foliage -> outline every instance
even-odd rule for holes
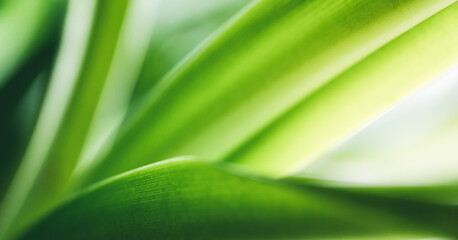
[[[390,185],[381,187],[319,180],[303,170],[406,97],[458,63],[458,3],[454,0],[289,0],[281,1],[139,0],[35,0],[2,1],[0,8],[0,35],[4,41],[0,58],[0,113],[5,116],[0,126],[7,134],[0,136],[2,151],[0,223],[0,239],[135,239],[144,238],[167,239],[405,239],[435,237],[458,238],[457,184],[453,183],[405,186]]]

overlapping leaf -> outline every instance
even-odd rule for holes
[[[270,175],[279,175],[289,171],[318,154],[362,125],[434,75],[446,69],[456,60],[456,4],[441,11],[455,1],[362,1],[260,1],[220,32],[200,50],[195,53],[160,82],[151,92],[126,123],[112,149],[93,173],[91,182],[158,160],[179,155],[195,155],[208,159],[234,160],[255,170]],[[405,66],[400,63],[413,62]],[[129,162],[124,159],[138,159]],[[424,71],[420,72],[415,64]]]
[[[455,65],[458,61],[458,25],[457,17],[458,11],[458,4],[456,3],[431,17],[395,39],[340,75],[305,99],[281,116],[234,152],[227,160],[238,162],[258,171],[264,172],[270,175],[280,175],[296,171],[327,151],[335,144],[344,139],[388,109],[419,86],[434,78]],[[260,159],[273,159],[268,161]]]
[[[126,171],[173,156],[196,155],[200,158],[232,162],[268,176],[277,176],[288,173],[309,162],[352,133],[419,86],[458,62],[458,3],[453,0],[408,0],[404,1],[338,0],[285,1],[263,0],[255,2],[227,23],[160,81],[138,104],[121,129],[112,147],[99,135],[111,135],[123,116],[134,83],[122,81],[137,74],[142,58],[139,49],[119,50],[118,36],[124,33],[123,22],[129,1],[101,1],[94,5],[89,1],[76,1],[72,4],[89,7],[78,10],[80,15],[94,10],[94,19],[86,17],[87,36],[79,39],[81,49],[69,50],[75,45],[64,42],[44,108],[23,164],[0,213],[0,237],[18,233],[55,206],[64,195],[69,183],[86,185]],[[176,160],[148,166],[111,178],[84,190],[43,218],[24,234],[22,238],[71,239],[91,238],[228,239],[259,239],[361,237],[457,237],[458,209],[448,204],[457,196],[444,194],[448,201],[425,197],[429,193],[451,193],[449,188],[372,189],[311,184],[307,182],[273,181],[227,171],[199,161]],[[92,165],[88,172],[84,166],[74,179],[69,179],[83,154]],[[106,144],[98,159],[94,159],[90,148],[101,150],[100,143]],[[141,36],[143,45],[149,33]],[[416,196],[430,203],[415,201]],[[128,36],[119,41],[129,43]],[[123,64],[123,58],[130,60],[128,64]],[[105,120],[113,117],[114,123]]]
[[[44,212],[48,207],[54,203],[63,190],[77,161],[91,121],[100,96],[116,45],[119,32],[128,1],[118,1],[114,4],[103,1],[72,1],[69,5],[69,9],[63,41],[47,94],[34,132],[22,162],[1,207],[0,218],[0,238],[10,232],[20,229],[32,219]]]

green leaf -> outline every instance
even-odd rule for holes
[[[133,100],[136,101],[140,99],[169,71],[206,38],[245,5],[253,0],[221,0],[217,1],[209,0],[191,0],[193,1],[174,0],[160,1],[159,11],[155,25],[154,36],[151,40],[147,55],[136,86]]]
[[[450,68],[458,62],[458,20],[458,3],[454,3],[387,44],[322,87],[281,116],[225,159],[243,164],[252,169],[276,176],[292,173],[299,170],[368,123],[418,87]]]
[[[14,175],[15,171],[20,163],[21,154],[23,153],[31,134],[39,113],[39,107],[43,101],[46,86],[49,81],[49,73],[53,58],[55,55],[57,47],[57,36],[35,53],[29,56],[27,61],[22,65],[0,89],[0,129],[0,151],[2,160],[0,162],[0,199],[2,199],[9,184]]]
[[[62,9],[67,1],[59,0],[36,0],[32,1],[26,0],[16,0],[3,3],[0,9],[0,38],[2,42],[0,48],[0,89],[11,76],[27,59],[29,55],[37,52],[53,35],[59,25]]]
[[[92,182],[165,158],[182,155],[196,155],[205,159],[236,161],[260,172],[274,176],[285,173],[308,161],[379,114],[417,86],[444,70],[456,61],[456,4],[434,16],[434,14],[456,1],[372,1],[367,0],[345,1],[272,1],[266,0],[257,2],[230,22],[153,88],[126,122],[112,148],[97,167],[86,177]]]
[[[303,171],[295,174],[312,178],[319,178],[347,182],[357,182],[381,185],[414,185],[458,184],[458,168],[456,144],[458,140],[458,115],[456,103],[458,99],[458,64],[452,70],[445,73],[402,102],[391,111],[357,133],[345,142],[324,155]]]
[[[92,162],[95,154],[105,145],[108,145],[111,136],[125,117],[127,111],[143,64],[147,53],[147,49],[155,31],[155,22],[159,1],[155,0],[147,1],[137,0],[129,1],[128,9],[119,34],[119,38],[116,44],[116,48],[106,78],[102,92],[99,99],[85,139],[84,144],[78,165],[76,170],[80,171]],[[103,39],[102,35],[94,37]],[[77,171],[74,175],[78,175]]]
[[[454,183],[416,184],[407,185],[393,184],[388,185],[386,184],[375,184],[359,183],[318,179],[314,178],[298,177],[288,177],[283,180],[296,184],[307,184],[307,186],[313,186],[329,188],[337,188],[348,192],[370,194],[370,195],[409,199],[419,201],[444,204],[449,205],[456,205],[458,202],[458,184]]]
[[[449,236],[458,236],[458,208],[454,206],[446,206],[346,192],[337,188],[322,188],[303,185],[288,185],[284,182],[277,182],[234,174],[223,169],[200,161],[183,159],[175,159],[143,167],[101,182],[83,191],[69,199],[28,231],[21,239],[218,239],[277,239],[324,238],[374,236],[381,238],[391,237],[402,238]]]
[[[34,131],[20,166],[17,172],[1,206],[0,217],[0,238],[24,227],[32,220],[44,212],[62,195],[81,153],[81,151],[105,83],[116,47],[125,12],[129,1],[123,0],[112,3],[105,1],[80,1],[76,0],[70,2],[61,45],[48,90]]]

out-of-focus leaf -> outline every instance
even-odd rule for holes
[[[153,0],[147,1],[139,0],[131,0],[129,5],[116,47],[116,50],[108,73],[107,74],[104,88],[102,92],[92,119],[90,125],[88,132],[77,168],[77,172],[82,170],[94,160],[94,156],[102,149],[104,145],[109,145],[112,136],[115,132],[124,118],[127,112],[141,68],[144,62],[149,43],[155,31],[155,24],[158,11],[159,0]]]
[[[139,99],[153,87],[155,83],[177,64],[199,44],[239,10],[253,0],[221,0],[217,1],[211,0],[168,0],[160,2],[160,10],[157,17],[154,33],[143,68],[139,77],[134,96],[134,100]]]
[[[129,0],[112,1],[73,0],[69,3],[62,43],[39,118],[30,142],[23,159],[2,204],[0,214],[0,238],[25,226],[33,219],[41,214],[56,201],[64,189],[78,159],[106,79],[116,47],[118,37]]]
[[[0,37],[1,41],[0,50],[0,89],[4,85],[7,80],[11,78],[14,74],[27,59],[29,55],[36,53],[38,49],[42,47],[51,38],[53,38],[57,28],[60,24],[61,13],[66,1],[62,0],[36,0],[32,1],[26,0],[14,0],[2,3],[0,10]]]
[[[398,239],[428,237],[458,237],[458,207],[439,205],[348,192],[335,188],[324,188],[293,185],[234,174],[212,165],[194,160],[176,159],[151,165],[111,178],[86,189],[64,203],[56,210],[40,221],[25,234],[22,239],[167,239],[284,239],[353,237],[370,236],[377,236],[381,239],[394,236]]]
[[[31,55],[21,68],[13,74],[10,80],[5,83],[0,89],[0,151],[1,155],[0,168],[0,199],[2,199],[4,194],[19,163],[20,158],[25,148],[37,118],[40,104],[42,103],[44,96],[44,92],[48,82],[50,67],[55,55],[57,46],[57,37],[51,39],[36,53]]]
[[[251,0],[216,1],[202,0],[185,1],[179,0],[171,0],[169,1],[161,1],[157,4],[153,1],[140,1],[134,2],[132,11],[130,10],[124,27],[127,31],[122,33],[115,58],[100,102],[83,149],[82,158],[75,174],[75,179],[79,179],[79,174],[84,171],[86,167],[91,165],[100,153],[109,146],[113,136],[116,135],[115,131],[125,115],[131,94],[133,100],[138,99],[156,83],[157,79],[177,63],[198,44],[239,8]],[[158,11],[151,11],[151,4],[157,5]],[[152,28],[154,32],[151,38]]]
[[[450,62],[456,61],[456,4],[436,14],[436,13],[456,1],[371,1],[367,0],[347,1],[272,1],[267,0],[257,2],[242,15],[231,22],[202,47],[162,80],[149,94],[127,121],[112,149],[92,174],[88,182],[93,182],[154,161],[180,155],[196,155],[206,159],[216,159],[235,160],[264,174],[277,175],[289,171],[318,154],[362,125],[431,77],[449,67]]]

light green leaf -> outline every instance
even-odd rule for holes
[[[429,185],[458,183],[458,152],[456,146],[458,139],[458,81],[458,63],[452,70],[445,73],[431,83],[426,85],[410,97],[402,102],[391,111],[366,127],[346,141],[318,159],[303,172],[297,174],[313,178],[321,178],[339,181],[356,182],[383,185]]]
[[[454,206],[446,206],[346,192],[337,188],[324,188],[293,185],[234,174],[223,169],[196,160],[176,159],[151,165],[111,178],[86,189],[64,203],[56,210],[32,227],[21,239],[192,239],[280,239],[323,238],[374,236],[381,238],[392,237],[399,239],[419,237],[458,236],[458,208]]]
[[[274,176],[288,172],[319,154],[383,111],[426,80],[445,69],[456,60],[456,4],[437,14],[441,10],[456,1],[374,1],[370,0],[342,1],[279,1],[263,0],[256,3],[230,22],[211,39],[159,83],[149,94],[127,121],[113,147],[98,167],[88,174],[91,182],[165,158],[181,155],[195,155],[207,159],[236,161],[260,172]]]
[[[349,136],[388,109],[419,86],[434,78],[458,63],[458,3],[454,3],[384,46],[319,89],[281,116],[225,159],[243,164],[252,169],[276,176],[290,173],[299,170],[324,153],[336,144]]]

